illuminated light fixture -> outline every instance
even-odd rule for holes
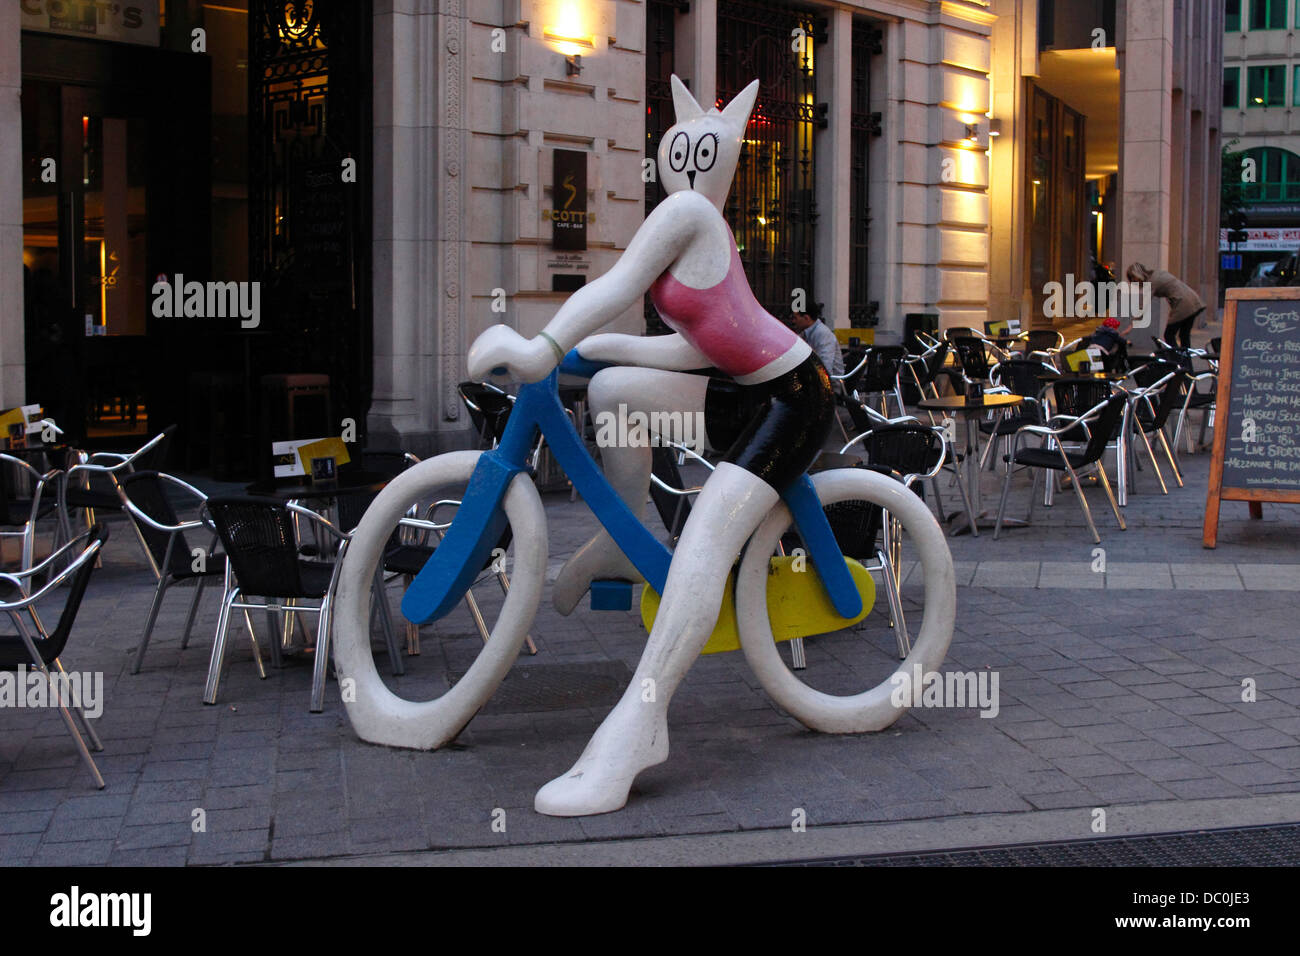
[[[1002,121],[998,119],[989,118],[989,137],[1000,137],[1002,134]]]
[[[1264,99],[1260,97],[1255,97],[1253,101],[1257,104],[1261,104],[1261,106],[1264,102]]]

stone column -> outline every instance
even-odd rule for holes
[[[1120,65],[1121,74],[1120,210],[1120,270],[1137,261],[1155,269],[1169,266],[1172,178],[1173,37],[1174,25],[1173,5],[1165,0],[1126,0],[1122,14]],[[1164,304],[1159,304],[1147,329],[1133,329],[1132,340],[1138,351],[1149,348],[1153,337],[1161,333],[1167,316]]]
[[[816,134],[815,149],[816,160],[817,250],[814,276],[818,301],[824,304],[824,315],[832,327],[849,327],[850,209],[845,199],[851,194],[851,177],[852,17],[851,11],[840,8],[830,12],[829,40],[818,52],[818,101],[829,103],[828,128]]]
[[[0,409],[21,405],[25,401],[24,278],[22,262],[22,147],[20,93],[21,88],[20,25],[20,5],[13,3],[0,6],[0,185],[0,262]]]
[[[689,11],[684,19],[679,21],[677,34],[678,54],[676,58],[680,75],[688,84],[698,103],[707,108],[716,100],[717,46],[717,0],[692,0]]]
[[[463,288],[462,220],[464,199],[465,0],[440,0],[419,0],[375,3],[374,27],[373,238],[374,389],[368,423],[376,444],[393,444],[422,455],[469,440],[461,435],[463,413],[455,388],[462,375]]]
[[[989,317],[989,208],[988,113],[990,109],[990,35],[995,19],[982,2],[944,5],[937,25],[931,28],[931,107],[926,117],[927,148],[916,156],[923,165],[914,176],[909,164],[908,178],[926,184],[931,195],[922,221],[926,224],[923,236],[918,231],[912,242],[922,242],[920,263],[928,264],[930,296],[940,314],[943,327],[968,326],[980,329]]]

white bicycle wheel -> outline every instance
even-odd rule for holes
[[[414,701],[399,696],[382,681],[373,660],[370,633],[372,582],[389,537],[409,506],[436,496],[437,491],[465,486],[481,453],[463,451],[446,453],[421,462],[394,478],[375,498],[354,533],[340,569],[333,640],[334,664],[341,688],[348,679],[356,683],[344,695],[346,711],[358,737],[371,743],[430,751],[451,742],[490,697],[514,663],[538,607],[544,581],[548,545],[545,515],[537,490],[526,473],[515,476],[504,497],[504,509],[513,532],[510,588],[491,633],[465,674],[438,699]]]
[[[823,505],[846,501],[867,501],[881,505],[900,522],[919,557],[924,577],[924,605],[920,628],[907,657],[901,663],[894,657],[893,672],[884,681],[858,694],[836,695],[813,688],[793,673],[780,655],[769,621],[766,601],[769,561],[793,519],[783,502],[771,511],[749,541],[737,575],[736,599],[740,640],[746,659],[773,700],[809,728],[828,733],[856,733],[886,729],[908,709],[891,701],[896,685],[893,674],[912,675],[918,664],[923,674],[938,669],[947,653],[955,620],[955,580],[951,555],[941,528],[925,504],[901,484],[885,476],[862,469],[827,470],[812,477]]]

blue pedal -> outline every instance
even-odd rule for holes
[[[598,579],[592,581],[590,588],[590,606],[592,610],[603,611],[630,611],[632,604],[632,583],[621,579]]]

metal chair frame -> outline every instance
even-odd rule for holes
[[[56,575],[53,571],[55,564],[68,552],[96,532],[94,526],[56,550],[37,566],[15,573],[2,573],[0,578],[15,586],[25,597],[15,602],[0,601],[0,610],[8,613],[33,663],[57,697],[58,682],[52,680],[49,668],[32,635],[33,630],[43,642],[52,639],[41,622],[34,605],[40,600],[78,573],[89,574],[93,567],[85,567],[97,557],[107,537],[107,529],[102,529],[100,538],[92,541]],[[83,762],[90,771],[99,790],[105,788],[105,782],[89,751],[103,751],[103,745],[82,708],[77,702],[59,700],[58,708]],[[52,573],[50,579],[35,593],[28,593],[30,579],[46,568]],[[51,660],[59,674],[66,676],[60,653]],[[69,709],[69,703],[75,711],[86,736],[78,728]],[[22,611],[27,611],[31,630],[23,618]],[[75,623],[75,618],[68,623],[69,631]],[[86,738],[91,742],[88,748]]]
[[[33,482],[31,505],[21,531],[0,530],[0,545],[5,538],[16,537],[21,539],[20,564],[19,570],[24,572],[31,568],[34,557],[37,521],[42,517],[42,502],[47,486],[53,485],[55,493],[52,499],[46,498],[51,514],[58,507],[60,480],[63,473],[61,469],[52,469],[42,474],[26,461],[7,454],[0,454],[0,469],[10,465],[17,466],[21,474]],[[59,520],[53,536],[52,550],[58,547],[62,532],[66,531],[66,526]]]
[[[1089,446],[1094,441],[1090,423],[1097,426],[1103,419],[1103,415],[1118,402],[1124,402],[1127,408],[1128,396],[1122,392],[1118,392],[1077,417],[1056,416],[1045,425],[1023,425],[1015,434],[1010,452],[1007,456],[1007,467],[994,535],[996,541],[1000,535],[1012,478],[1016,470],[1015,458],[1023,435],[1028,434],[1043,437],[1043,448],[1055,449],[1060,455],[1063,470],[1068,474],[1095,543],[1101,541],[1081,486],[1080,476],[1069,460],[1062,437],[1080,428],[1087,437]],[[1102,463],[1106,446],[1103,445],[1095,460],[1085,466],[1094,469],[1104,489],[1122,531],[1127,529]],[[1038,471],[1043,470],[1048,466],[1020,465],[1021,470],[1028,468],[1034,470],[1026,522],[1030,520],[1037,488]]]

